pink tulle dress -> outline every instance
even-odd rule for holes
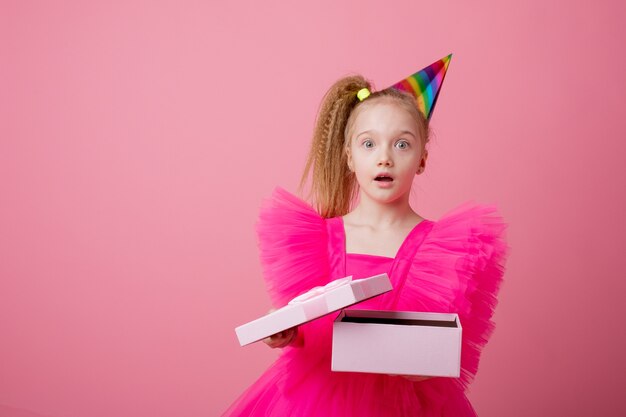
[[[415,226],[403,242],[395,258],[346,253],[343,221],[341,217],[323,219],[309,204],[281,188],[276,188],[273,194],[263,205],[257,225],[260,253],[264,276],[273,304],[278,307],[311,288],[348,275],[358,279],[385,272],[389,274],[394,290],[348,308],[363,309],[458,313],[463,328],[462,337],[461,374],[459,378],[436,377],[417,382],[402,377],[382,374],[331,371],[332,324],[337,312],[299,326],[300,345],[285,347],[276,361],[229,407],[223,416],[322,416],[326,417],[369,416],[441,416],[460,417],[477,415],[465,394],[477,371],[481,352],[495,328],[491,318],[497,302],[497,293],[502,280],[507,247],[504,237],[506,226],[494,206],[465,203],[436,221],[424,220]]]

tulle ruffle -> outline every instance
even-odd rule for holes
[[[293,298],[316,286],[326,284],[329,280],[327,234],[325,220],[309,204],[283,189],[277,186],[269,199],[264,200],[256,226],[259,245],[259,252],[264,278],[269,295],[275,307],[282,307]]]
[[[465,391],[474,379],[478,368],[481,352],[491,336],[495,327],[492,317],[498,301],[497,296],[502,282],[506,258],[509,250],[505,237],[506,225],[494,205],[481,205],[470,202],[466,202],[444,215],[437,222],[418,250],[409,272],[401,300],[397,305],[397,310],[418,311],[449,312],[459,314],[462,330],[461,377],[453,380]]]

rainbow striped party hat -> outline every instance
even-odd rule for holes
[[[415,96],[419,107],[428,120],[430,120],[452,56],[450,53],[449,55],[437,61],[408,77],[389,87],[405,91]]]

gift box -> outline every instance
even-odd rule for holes
[[[316,287],[290,301],[287,305],[264,316],[240,326],[235,329],[240,345],[243,346],[260,340],[287,329],[307,322],[389,291],[393,288],[387,274],[381,274],[372,277],[353,280],[351,276],[335,280],[322,287]]]
[[[407,375],[459,377],[460,371],[462,328],[457,314],[421,312],[378,311],[369,310],[343,310],[333,322],[332,355],[331,370],[336,371],[362,372]]]

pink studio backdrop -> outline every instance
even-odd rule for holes
[[[281,2],[40,2],[2,1],[0,15],[0,417],[215,416],[224,410],[279,354],[260,344],[239,348],[233,328],[264,313],[270,306],[260,275],[254,228],[260,202],[279,184],[294,193],[304,163],[316,110],[324,92],[337,77],[359,71],[381,88],[450,53],[455,53],[432,121],[435,132],[426,171],[417,184],[417,212],[434,220],[464,200],[498,204],[508,223],[512,253],[495,318],[498,327],[484,354],[470,397],[480,416],[617,416],[626,414],[626,382],[624,317],[626,209],[624,190],[626,124],[622,105],[626,91],[624,2],[569,2],[560,6],[549,2],[315,2],[299,5]]]

